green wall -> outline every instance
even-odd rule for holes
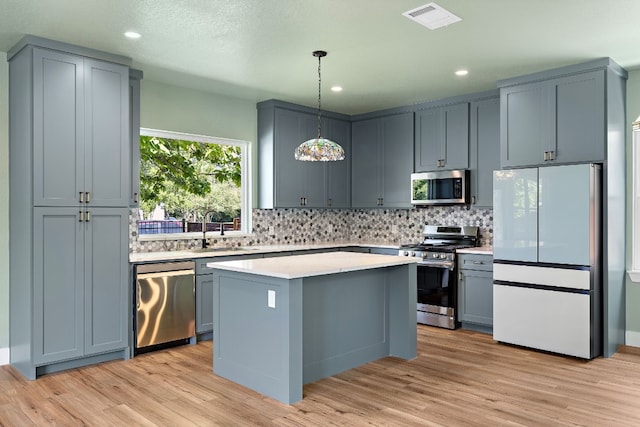
[[[631,236],[631,229],[632,208],[633,200],[632,195],[633,191],[632,184],[633,180],[632,157],[632,137],[631,125],[640,115],[640,70],[629,72],[629,78],[627,88],[627,121],[628,125],[627,142],[627,216],[627,236]],[[625,344],[640,347],[640,283],[634,283],[627,276],[626,287],[626,331]],[[627,239],[627,265],[631,268],[632,244],[631,239]]]
[[[9,244],[8,234],[9,232],[8,217],[9,213],[8,202],[9,185],[8,184],[8,64],[6,61],[6,53],[0,51],[0,363],[3,363],[3,349],[7,349],[9,345]]]

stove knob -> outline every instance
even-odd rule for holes
[[[435,253],[431,256],[434,258],[438,258],[439,256],[439,254]]]
[[[442,253],[444,254],[440,254],[440,258],[442,259],[445,259],[446,258],[446,254]]]
[[[410,254],[410,256],[415,257],[416,255],[416,254],[413,250]]]
[[[404,251],[403,255],[405,256],[409,256],[409,252],[408,251]]]

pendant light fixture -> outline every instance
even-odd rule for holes
[[[295,150],[295,159],[302,161],[334,161],[343,160],[345,156],[344,149],[338,144],[321,136],[321,58],[327,55],[327,51],[314,51],[313,56],[318,58],[318,133],[317,138],[308,140],[300,144]]]

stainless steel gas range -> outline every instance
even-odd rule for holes
[[[425,225],[423,232],[424,238],[423,242],[415,244],[407,244],[400,247],[398,255],[420,258],[417,270],[417,319],[418,323],[436,326],[451,329],[455,329],[459,324],[456,318],[457,295],[456,264],[455,249],[477,246],[479,242],[479,228],[475,226],[457,226]]]

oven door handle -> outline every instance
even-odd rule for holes
[[[430,261],[426,262],[422,261],[424,262],[417,262],[418,266],[429,267],[442,268],[446,268],[452,271],[454,270],[455,264],[454,262],[448,261]]]

